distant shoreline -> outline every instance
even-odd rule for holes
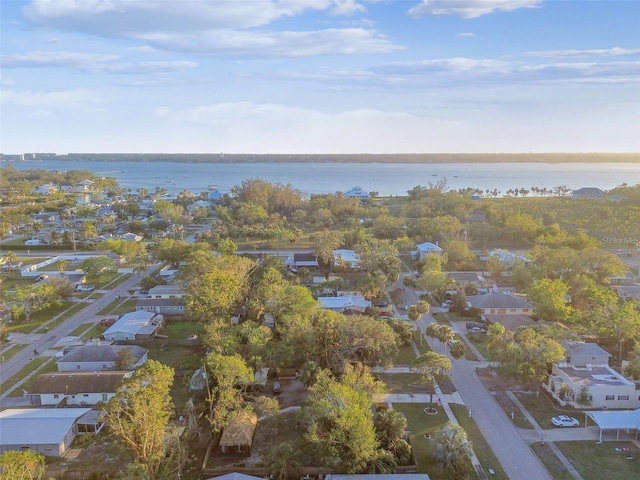
[[[515,163],[640,163],[640,153],[521,153],[511,154],[507,153],[493,154],[489,153],[467,154],[324,154],[187,154],[160,154],[146,153],[140,154],[114,153],[110,154],[82,153],[73,153],[64,155],[46,154],[24,154],[24,161],[130,162],[174,162],[197,163],[391,163]],[[13,162],[23,161],[19,155],[0,155],[0,161]]]

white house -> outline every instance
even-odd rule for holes
[[[75,439],[77,435],[85,433],[98,433],[104,425],[98,417],[99,412],[86,408],[55,408],[33,409],[8,409],[0,412],[0,453],[11,450],[21,451],[26,449],[41,453],[46,456],[63,457]]]
[[[120,236],[121,239],[127,241],[138,242],[144,239],[143,238],[143,237],[139,235],[132,233],[128,232]]]
[[[640,407],[640,390],[636,390],[636,384],[628,380],[605,364],[597,365],[589,365],[582,367],[573,366],[566,363],[560,363],[553,366],[552,371],[545,388],[552,393],[554,397],[577,408],[587,407],[609,409],[627,409]],[[582,405],[580,401],[585,394],[590,402]]]
[[[371,302],[360,296],[356,295],[343,295],[345,296],[331,297],[318,297],[318,300],[321,304],[321,308],[338,312],[342,312],[346,310],[355,310],[364,312],[366,308],[371,306]]]
[[[577,341],[564,341],[560,343],[565,348],[565,363],[575,367],[585,367],[588,365],[608,365],[611,354],[595,343],[588,343]]]
[[[420,260],[424,258],[428,254],[433,254],[442,255],[444,250],[437,245],[430,242],[423,242],[423,243],[416,245],[417,251],[417,258]]]
[[[118,386],[129,372],[123,371],[107,371],[105,372],[64,372],[48,373],[39,375],[34,383],[29,389],[26,395],[34,406],[52,406],[67,405],[80,406],[95,405],[108,402],[115,394]]]
[[[485,315],[531,315],[533,312],[533,306],[521,298],[510,294],[494,293],[487,293],[480,295],[471,295],[466,297],[467,301],[473,307],[477,308]]]
[[[142,311],[134,311],[123,315],[117,322],[106,330],[103,335],[104,339],[109,341],[132,340],[143,338],[153,338],[162,324],[163,320],[162,315],[158,315],[152,312]]]
[[[56,362],[59,372],[93,372],[115,370],[117,365],[119,355],[121,351],[126,350],[130,352],[132,360],[131,364],[126,367],[132,370],[146,363],[148,359],[148,350],[142,347],[135,345],[84,345],[72,349],[65,355],[61,359]]]
[[[75,190],[76,192],[80,192],[82,193],[91,191],[93,188],[94,182],[90,180],[86,179],[76,183]]]
[[[52,184],[42,184],[44,185],[39,185],[34,191],[35,194],[44,195],[50,195],[58,191],[58,187]]]

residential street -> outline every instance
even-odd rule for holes
[[[540,480],[552,478],[546,469],[521,436],[510,420],[475,373],[474,366],[464,359],[452,361],[453,367],[450,375],[452,382],[467,408],[471,411],[477,425],[509,478],[513,480],[528,480],[533,479]],[[420,299],[418,294],[411,288],[406,288],[406,305],[416,304]],[[427,324],[436,322],[430,313],[424,316],[424,322],[418,322],[420,330],[424,332]],[[403,288],[402,275],[397,284],[397,288]]]

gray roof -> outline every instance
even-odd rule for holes
[[[185,306],[185,301],[181,298],[144,298],[136,301],[136,307],[152,307],[161,306],[159,307],[168,306]]]
[[[558,366],[557,368],[565,373],[575,385],[584,385],[588,387],[617,386],[631,386],[634,384],[626,379],[606,365],[600,365],[598,366],[584,367]]]
[[[71,429],[76,420],[92,410],[88,408],[43,408],[39,409],[8,409],[0,412],[0,421],[2,425],[0,429],[0,445],[60,444]]]
[[[560,343],[565,349],[567,354],[575,355],[596,356],[605,356],[611,357],[611,355],[604,349],[595,343],[588,343],[576,341],[564,341]]]
[[[265,480],[261,477],[258,477],[244,474],[235,472],[215,477],[207,480],[261,480]]]
[[[447,276],[454,279],[457,282],[462,284],[467,283],[485,283],[486,279],[477,273],[475,272],[451,272],[447,274]]]
[[[81,393],[115,393],[118,385],[128,372],[124,371],[107,371],[103,372],[62,372],[42,374],[38,376],[36,380],[28,392],[28,394],[56,394],[73,395]]]
[[[64,357],[60,359],[57,363],[70,363],[93,362],[117,362],[118,354],[121,350],[129,350],[133,356],[135,365],[149,351],[142,347],[133,345],[131,346],[109,345],[86,345],[77,347],[68,352]]]
[[[107,335],[118,333],[128,333],[134,335],[141,333],[152,333],[158,328],[152,324],[152,319],[156,314],[141,310],[139,311],[130,312],[124,315],[113,325],[106,330],[103,334],[107,339]]]
[[[480,295],[472,295],[466,297],[468,302],[470,302],[473,307],[484,309],[490,308],[497,309],[530,309],[534,307],[522,298],[509,294],[491,293]]]

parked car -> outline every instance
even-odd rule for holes
[[[95,286],[91,285],[77,285],[75,289],[77,290],[75,291],[88,292],[95,290]]]
[[[453,302],[448,300],[444,302],[441,305],[442,308],[449,308],[453,306]]]
[[[488,331],[487,330],[487,326],[485,324],[477,322],[467,322],[466,325],[466,329],[471,332],[473,330],[480,330],[484,332]]]
[[[114,318],[105,318],[101,320],[100,320],[99,324],[103,326],[109,327],[116,323],[116,319]]]
[[[279,395],[281,392],[281,386],[279,382],[280,381],[274,381],[273,386],[273,394],[275,395]]]
[[[47,274],[41,274],[37,276],[35,282],[39,282],[47,279],[50,276]]]
[[[580,422],[576,418],[565,415],[561,415],[552,417],[551,421],[554,426],[559,427],[576,427],[580,426]]]

